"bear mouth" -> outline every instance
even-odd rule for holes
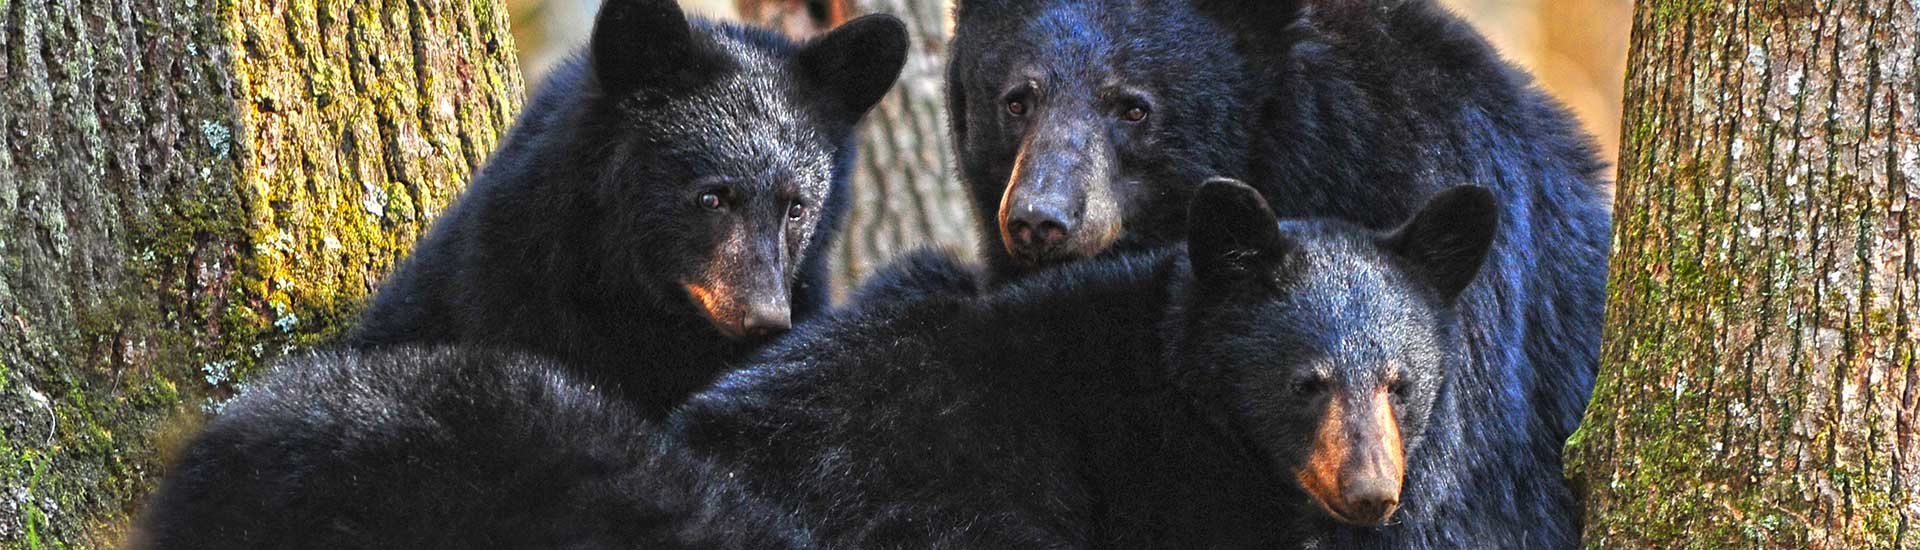
[[[1093,258],[1116,248],[1121,244],[1123,230],[1117,223],[1090,238],[1082,233],[1071,233],[1065,242],[1052,247],[1038,248],[1016,246],[1011,237],[1007,236],[1003,229],[1002,247],[1015,262],[1031,268],[1042,268],[1071,263],[1082,260]]]
[[[1331,518],[1339,522],[1351,525],[1367,527],[1374,527],[1385,526],[1398,510],[1397,505],[1388,508],[1384,513],[1380,513],[1375,519],[1358,519],[1348,512],[1335,506],[1317,494],[1309,493],[1314,504]]]
[[[726,339],[730,341],[757,344],[769,341],[788,331],[792,326],[791,312],[783,296],[756,303],[752,297],[743,297],[732,293],[730,287],[724,284],[704,284],[693,282],[682,283],[683,289],[703,319]],[[772,308],[756,307],[753,303],[772,304]]]

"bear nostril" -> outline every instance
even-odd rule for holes
[[[1020,209],[1019,213],[1011,217],[1008,221],[1006,230],[1009,243],[1020,250],[1019,253],[1040,257],[1045,257],[1065,244],[1070,235],[1070,227],[1054,209],[1043,206],[1029,206]]]
[[[1054,220],[1046,220],[1041,223],[1038,231],[1039,243],[1050,248],[1058,246],[1066,240],[1067,236],[1067,232],[1064,225]]]
[[[787,308],[782,305],[773,304],[757,307],[748,313],[742,324],[742,329],[747,335],[757,338],[763,338],[777,335],[785,332],[791,328],[790,314]]]
[[[1364,522],[1375,523],[1384,522],[1397,506],[1397,502],[1392,499],[1372,499],[1368,500],[1358,500],[1353,503],[1355,519]]]
[[[1007,230],[1013,244],[1018,247],[1031,247],[1034,243],[1034,232],[1032,227],[1024,220],[1016,219],[1009,221]]]
[[[1347,496],[1344,513],[1349,521],[1365,524],[1376,524],[1385,522],[1398,507],[1397,491],[1388,488],[1385,484],[1364,483],[1352,488]]]

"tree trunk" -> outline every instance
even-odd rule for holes
[[[1583,426],[1569,444],[1569,478],[1584,496],[1588,544],[1599,547],[1920,548],[1920,460],[1916,429],[1915,342],[1920,339],[1920,271],[1915,254],[1920,224],[1908,218],[1920,202],[1920,28],[1914,1],[1770,2],[1652,0],[1637,6],[1630,59],[1603,369]]]
[[[518,108],[522,88],[504,11],[489,0],[0,0],[0,363],[0,547],[110,546],[162,467],[164,452],[191,431],[201,410],[217,409],[247,374],[276,356],[326,340],[352,318],[368,291],[485,158]]]
[[[950,30],[950,5],[944,1],[896,0],[739,0],[739,12],[746,21],[773,26],[801,38],[823,31],[849,17],[867,13],[891,13],[905,20],[913,41],[904,71],[893,92],[866,117],[860,140],[860,159],[853,176],[852,206],[834,250],[834,282],[842,291],[896,254],[926,245],[950,248],[969,258],[975,257],[975,226],[965,192],[955,174],[944,104],[945,51]]]

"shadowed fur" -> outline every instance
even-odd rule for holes
[[[320,354],[285,362],[252,383],[189,445],[145,507],[130,547],[140,550],[567,548],[571,549],[694,548],[808,548],[811,537],[784,509],[751,496],[726,481],[724,470],[694,458],[642,419],[638,410],[574,378],[557,364],[529,356],[454,348],[424,349],[402,347],[379,352]]]
[[[861,301],[807,325],[773,345],[751,366],[728,374],[673,415],[671,426],[702,457],[733,466],[733,476],[758,494],[795,505],[820,542],[835,547],[1124,548],[1247,548],[1280,546],[1311,537],[1312,501],[1297,478],[1319,436],[1347,449],[1381,448],[1385,455],[1349,452],[1341,456],[1424,456],[1427,426],[1445,423],[1446,380],[1463,362],[1449,282],[1478,264],[1430,265],[1392,250],[1390,243],[1471,242],[1471,237],[1374,232],[1332,220],[1277,222],[1255,191],[1234,182],[1213,182],[1194,201],[1193,241],[1186,248],[1127,253],[1044,271],[979,295],[953,281],[972,272],[936,255],[919,255],[876,276],[884,300]],[[1398,427],[1399,441],[1340,427],[1355,420],[1332,406],[1349,395],[1377,395],[1385,387],[1395,391],[1370,419]],[[1378,474],[1344,458],[1330,480],[1342,486]],[[1447,229],[1470,235],[1497,222],[1482,213]],[[1430,472],[1409,466],[1407,478],[1414,486]],[[934,287],[925,293],[904,292],[918,280]]]

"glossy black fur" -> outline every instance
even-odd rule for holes
[[[854,124],[897,77],[906,49],[904,25],[888,16],[863,17],[808,44],[797,44],[761,29],[684,18],[672,0],[612,0],[605,5],[587,53],[553,71],[477,178],[387,281],[349,340],[356,349],[454,342],[526,350],[563,360],[592,379],[625,393],[647,415],[657,417],[763,341],[741,330],[742,313],[758,305],[802,319],[826,306],[826,249],[847,201]],[[722,196],[713,210],[701,206],[703,193]]]
[[[188,446],[156,493],[147,501],[132,547],[143,550],[568,548],[573,549],[699,548],[804,548],[811,536],[781,508],[753,499],[645,422],[629,403],[609,397],[550,362],[529,356],[451,348],[426,350],[404,347],[381,352],[323,354],[288,362],[254,383]]]
[[[923,254],[875,276],[887,293],[927,280],[938,290],[909,299],[865,301],[800,328],[746,368],[730,373],[674,414],[672,426],[696,452],[728,467],[730,476],[766,497],[795,505],[822,544],[852,548],[1280,548],[1313,537],[1313,507],[1292,479],[1321,416],[1325,392],[1369,392],[1391,373],[1409,384],[1395,413],[1412,457],[1432,455],[1429,428],[1456,421],[1460,412],[1444,382],[1463,366],[1451,297],[1474,273],[1495,221],[1491,198],[1480,192],[1483,207],[1441,212],[1460,221],[1383,235],[1333,220],[1276,222],[1250,187],[1212,183],[1195,207],[1194,240],[1188,247],[1126,253],[1043,271],[976,297],[950,283],[970,270]],[[1454,503],[1432,496],[1451,485],[1443,456],[1415,462],[1425,469],[1409,473],[1408,512]]]
[[[962,177],[973,193],[989,270],[1003,278],[1032,270],[1005,251],[996,215],[1020,161],[1076,181],[1063,187],[1106,200],[1119,210],[1112,249],[1176,242],[1184,231],[1183,206],[1195,183],[1215,174],[1243,179],[1258,187],[1281,217],[1332,216],[1378,230],[1396,224],[1437,191],[1462,184],[1486,185],[1499,196],[1503,229],[1481,280],[1461,300],[1470,367],[1458,374],[1458,393],[1465,402],[1456,441],[1457,507],[1426,518],[1413,513],[1390,530],[1327,528],[1327,544],[1397,547],[1569,547],[1580,533],[1577,507],[1561,477],[1560,448],[1581,417],[1597,368],[1610,218],[1604,167],[1570,115],[1497,54],[1476,31],[1431,0],[1394,0],[1118,2],[1099,0],[963,0],[950,52],[949,107]],[[1142,123],[1121,121],[1115,97],[1146,97],[1153,110]],[[1009,92],[1035,80],[1046,93],[1030,96],[1024,117],[1009,113]],[[1069,146],[1026,150],[1032,143]]]

